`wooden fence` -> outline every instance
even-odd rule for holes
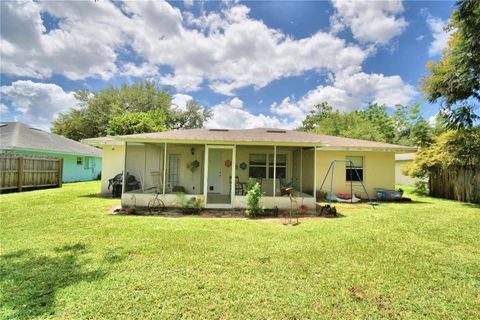
[[[61,187],[63,175],[63,158],[53,157],[12,154],[0,154],[0,193],[15,191],[22,191],[26,189],[32,189],[54,187]]]
[[[480,166],[474,167],[455,167],[453,166],[446,169],[440,168],[435,168],[430,171],[430,178],[429,187],[431,196],[473,203],[480,203]]]

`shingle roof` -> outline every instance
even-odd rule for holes
[[[244,129],[240,130],[234,129],[210,129],[203,128],[199,129],[191,129],[152,133],[148,133],[111,137],[106,137],[87,139],[82,141],[93,144],[104,144],[110,141],[127,140],[133,140],[137,141],[146,140],[172,141],[176,140],[191,141],[238,142],[279,143],[293,143],[317,145],[326,148],[342,148],[346,149],[351,148],[391,149],[405,152],[415,150],[415,148],[379,142],[347,138],[309,133],[298,131],[273,128],[266,128]]]
[[[64,137],[35,128],[33,128],[23,123],[17,122],[4,122],[0,124],[0,149],[26,149],[33,150],[50,151],[62,153],[97,156],[101,157],[102,153],[101,150]]]

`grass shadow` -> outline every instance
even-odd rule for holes
[[[120,201],[120,198],[114,198],[110,195],[112,194],[104,195],[100,193],[92,193],[90,194],[86,194],[80,195],[77,197],[82,198],[90,198],[107,199],[119,199]]]
[[[461,203],[461,205],[467,207],[476,209],[480,209],[480,204],[468,203]]]
[[[107,272],[100,270],[84,271],[86,261],[80,257],[87,252],[87,248],[84,244],[79,243],[54,249],[55,255],[36,255],[32,250],[23,250],[0,256],[0,297],[0,306],[9,313],[3,315],[7,318],[18,319],[30,319],[36,317],[47,317],[55,314],[54,304],[56,292],[61,289],[83,281],[95,281],[104,277]]]

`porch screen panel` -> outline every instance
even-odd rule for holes
[[[279,153],[277,152],[282,152],[281,148],[277,148],[276,172],[276,179],[286,179],[287,177],[287,154],[285,153]],[[274,165],[274,155],[270,153],[269,158],[269,173],[268,177],[273,179],[274,175],[273,173]]]

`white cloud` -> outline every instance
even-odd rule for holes
[[[117,55],[116,49],[126,42],[121,30],[130,25],[129,19],[118,10],[116,6],[109,2],[31,2],[24,2],[2,1],[1,6],[1,41],[0,39],[2,61],[1,72],[20,76],[27,76],[37,78],[47,78],[55,74],[61,74],[73,80],[83,79],[87,77],[94,77],[106,79],[118,71],[115,62]],[[58,28],[51,30],[47,33],[40,16],[40,12],[46,12],[60,19]]]
[[[23,122],[33,125],[44,130],[49,130],[51,121],[61,112],[65,112],[72,107],[78,104],[78,100],[75,99],[73,92],[66,92],[60,87],[54,84],[19,80],[14,82],[8,86],[0,86],[0,92],[4,102],[10,101],[10,109],[18,113],[17,120]]]
[[[4,113],[5,113],[9,112],[9,108],[3,103],[0,103],[0,115]]]
[[[228,128],[233,129],[265,127],[291,128],[291,123],[277,119],[277,117],[265,115],[261,113],[257,115],[253,114],[245,109],[243,105],[243,101],[236,97],[229,101],[223,102],[212,107],[213,115],[212,119],[209,120],[206,125],[207,128]]]
[[[412,86],[406,83],[398,76],[385,76],[382,74],[368,74],[361,72],[352,74],[339,74],[332,80],[332,85],[320,86],[308,92],[301,98],[295,101],[289,97],[285,98],[280,104],[275,103],[271,105],[271,113],[287,117],[293,122],[292,126],[299,126],[304,118],[315,105],[322,102],[327,102],[336,109],[343,111],[349,111],[360,109],[365,103],[370,101],[391,106],[408,103],[418,94],[417,90]]]
[[[214,91],[227,95],[233,95],[236,89],[249,86],[260,88],[277,79],[301,74],[307,71],[334,72],[349,68],[358,69],[370,52],[347,42],[331,34],[318,32],[309,37],[294,39],[279,30],[270,28],[263,21],[250,18],[248,7],[234,3],[223,6],[221,11],[195,16],[190,12],[183,13],[165,1],[147,1],[116,3],[102,2],[2,2],[1,54],[2,58],[2,72],[18,76],[26,76],[43,79],[58,73],[75,80],[91,77],[106,79],[116,74],[139,77],[158,77],[163,84],[171,85],[182,91],[195,91],[207,83]],[[58,19],[58,27],[46,32],[40,13],[46,13]],[[130,63],[122,65],[121,55],[124,51],[139,56],[144,63],[138,65]],[[172,71],[157,75],[160,66],[168,66]]]
[[[428,50],[429,56],[441,55],[442,51],[447,47],[448,41],[452,31],[446,33],[445,28],[449,22],[432,16],[427,12],[427,18],[426,20],[429,27],[432,32],[433,41],[430,44]]]
[[[185,111],[187,102],[193,99],[193,97],[189,95],[183,94],[177,94],[173,95],[172,103],[173,107],[175,107],[183,111]]]
[[[399,16],[404,10],[401,0],[388,0],[382,1],[360,0],[332,0],[335,11],[335,15],[330,19],[331,25],[331,32],[336,33],[342,30],[346,27],[349,27],[354,37],[358,40],[364,42],[372,42],[382,44],[386,44],[393,38],[401,34],[408,24],[403,17]]]

